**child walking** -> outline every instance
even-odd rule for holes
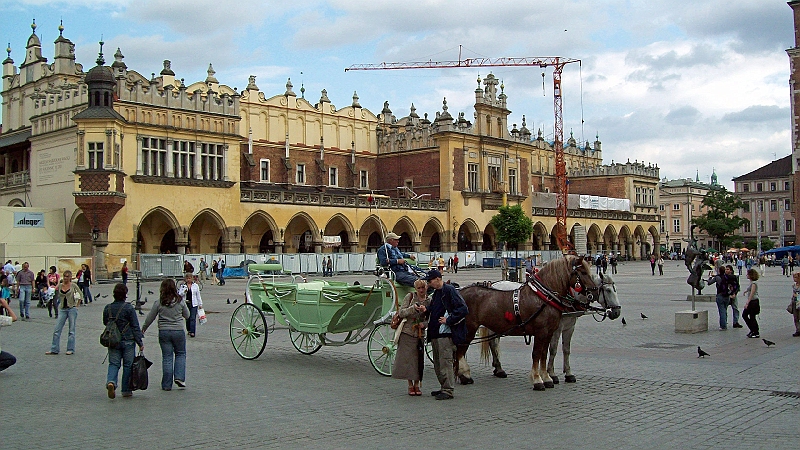
[[[752,268],[747,270],[747,277],[750,281],[750,284],[744,293],[746,300],[742,314],[744,320],[750,330],[747,337],[752,338],[759,338],[759,326],[756,317],[760,312],[760,308],[758,292],[758,287],[756,282],[759,278],[759,272]]]

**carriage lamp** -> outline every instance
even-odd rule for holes
[[[100,233],[100,229],[94,226],[91,232],[91,237],[92,241],[97,241],[99,238]]]

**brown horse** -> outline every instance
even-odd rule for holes
[[[566,256],[547,263],[538,273],[539,281],[556,296],[546,301],[535,292],[531,283],[524,284],[519,291],[518,302],[518,314],[515,314],[514,293],[509,291],[498,291],[478,285],[469,286],[460,291],[469,309],[469,313],[466,318],[467,330],[467,342],[471,342],[481,324],[498,335],[516,336],[533,336],[532,367],[529,377],[536,391],[553,387],[553,382],[546,370],[549,343],[559,324],[564,306],[569,303],[568,296],[576,298],[578,293],[582,293],[581,297],[591,302],[596,295],[598,288],[591,276],[591,267],[582,257]],[[469,344],[460,346],[457,351],[458,373],[462,384],[471,384],[472,380],[465,356]]]

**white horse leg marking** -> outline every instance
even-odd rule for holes
[[[470,367],[467,362],[466,357],[466,353],[460,357],[458,361],[458,374],[467,378],[471,378],[471,374]]]
[[[572,376],[572,374],[569,361],[571,344],[571,339],[574,332],[577,319],[577,317],[567,317],[562,319],[562,324],[564,327],[562,338],[562,349],[564,365],[563,372],[566,376]]]

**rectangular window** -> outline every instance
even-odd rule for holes
[[[509,185],[508,187],[509,189],[509,194],[513,195],[517,195],[518,194],[517,187],[516,173],[516,169],[509,169],[508,181]]]
[[[224,180],[224,150],[225,146],[221,144],[208,144],[204,143],[200,145],[201,159],[201,175],[204,180]],[[267,180],[263,179],[263,170],[262,173],[262,181],[269,181],[269,160],[260,160],[263,168],[263,161],[267,161]]]
[[[776,182],[771,182],[770,185],[770,191],[775,191],[777,190],[777,186]]]
[[[789,181],[784,181],[784,190],[788,191],[791,190],[791,186]]]
[[[360,170],[360,187],[363,189],[367,189],[369,188],[368,177],[368,171],[364,170]]]
[[[299,184],[305,184],[305,164],[297,164],[296,169],[296,183]]]
[[[784,202],[784,210],[788,211],[789,210],[791,209],[791,203],[790,199],[785,199]]]
[[[147,138],[142,138],[142,174],[150,176],[166,176],[166,160],[167,152],[165,139]]]
[[[662,204],[660,205],[659,206],[659,210],[661,211],[665,211],[665,206],[666,205]]]
[[[88,169],[103,169],[103,142],[98,142],[96,143],[88,143]]]
[[[743,233],[750,233],[751,231],[751,226],[750,222],[748,222],[744,224],[743,229]]]
[[[468,190],[472,192],[476,192],[480,189],[478,167],[479,169],[479,165],[474,163],[468,163]]]
[[[777,200],[771,200],[770,203],[770,211],[777,211]]]
[[[673,220],[673,232],[675,233],[679,233],[681,232],[680,219],[678,218],[674,219]]]
[[[749,183],[746,183],[742,184],[742,191],[744,192],[748,192],[750,191],[750,187]]]
[[[172,153],[173,163],[173,176],[176,178],[194,178],[196,148],[195,147],[195,142],[185,141],[175,141]]]
[[[674,207],[672,208],[675,212],[676,211],[680,210],[680,204],[678,203],[676,203],[672,205]]]
[[[502,182],[505,181],[501,178],[500,163],[500,158],[496,157],[488,157],[488,167],[487,167],[490,190],[493,192],[500,192],[502,188]]]
[[[329,186],[338,186],[338,169],[335,167],[329,167]]]
[[[749,213],[750,211],[750,203],[749,201],[745,201],[744,203],[743,201],[743,206],[742,211],[745,213]]]
[[[641,204],[641,189],[640,187],[636,187],[635,190],[635,203],[637,204]]]
[[[757,183],[756,186],[756,191],[758,192],[762,192],[763,190],[763,183]]]
[[[661,219],[660,224],[660,233],[665,233],[665,219]]]
[[[785,231],[789,232],[793,231],[792,228],[792,221],[791,219],[787,219],[785,222]]]
[[[648,205],[652,205],[651,206],[655,204],[654,201],[654,189],[649,189],[648,194]]]
[[[757,203],[757,211],[760,212],[764,212],[764,206],[763,201],[759,200]]]
[[[270,159],[260,159],[260,182],[270,182]]]
[[[763,220],[758,222],[758,231],[763,233],[764,231],[764,222]]]
[[[771,231],[773,232],[777,232],[778,230],[778,221],[776,220],[771,220]]]

